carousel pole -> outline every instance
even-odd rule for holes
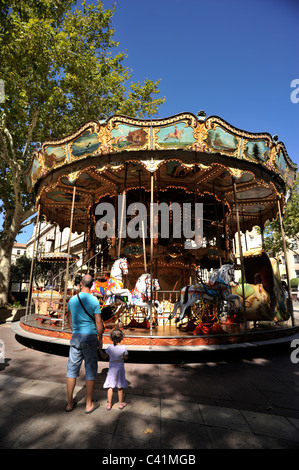
[[[260,225],[261,233],[262,247],[263,251],[265,248],[264,239],[263,226],[262,221],[261,210],[259,211]]]
[[[142,233],[143,247],[144,263],[144,267],[145,273],[147,273],[147,269],[146,254],[145,237],[144,224],[144,220],[142,220]],[[139,196],[140,202],[142,202],[144,203],[142,196],[141,187],[141,170],[139,170]]]
[[[142,219],[142,231],[143,247],[144,261],[144,265],[145,273],[147,273],[147,269],[146,254],[145,239],[144,226],[144,222]]]
[[[121,244],[122,239],[123,221],[124,208],[125,196],[125,190],[123,190],[122,197],[122,202],[121,217],[121,221],[119,237],[118,254],[118,258],[120,258]]]
[[[242,293],[243,301],[243,312],[245,328],[247,325],[246,317],[245,296],[244,286],[245,280],[245,274],[244,263],[242,246],[241,241],[240,225],[239,214],[239,210],[237,202],[236,180],[234,176],[233,179],[233,185],[234,199],[236,211],[237,224],[238,236],[239,250],[240,254],[241,270]]]
[[[121,217],[121,221],[119,237],[118,254],[118,258],[120,258],[121,244],[122,238],[123,222],[124,212],[125,196],[126,190],[127,172],[127,162],[126,164],[125,175],[124,186],[122,196],[122,202]]]
[[[75,200],[76,190],[76,184],[74,184],[71,211],[70,226],[69,233],[68,248],[68,252],[66,269],[65,282],[64,288],[63,309],[62,330],[64,329],[65,325],[66,304],[67,291],[68,285],[69,267],[70,251],[71,239],[73,223],[74,211]]]
[[[246,228],[244,234],[245,246],[247,252],[248,250],[247,240],[246,233]],[[244,211],[242,208],[242,219],[244,227],[246,227],[245,222]]]
[[[153,210],[154,182],[154,174],[152,171],[151,176],[151,194],[150,215],[150,279],[151,277],[150,292],[151,297],[150,304],[150,336],[152,336],[152,301],[153,291],[152,287],[153,279],[153,235],[154,229]]]
[[[213,187],[214,205],[214,211],[216,223],[216,238],[219,251],[219,259],[220,269],[222,266],[221,250],[220,241],[220,237],[218,219],[217,213],[216,198],[215,194],[214,181],[213,183]]]
[[[225,206],[223,198],[222,199],[222,206],[223,222],[223,226],[224,244],[226,261],[228,261],[229,257],[229,245],[228,236],[227,223],[225,211]]]
[[[28,314],[29,303],[31,302],[32,294],[32,288],[33,274],[33,270],[35,255],[35,249],[36,245],[37,235],[39,233],[39,229],[37,229],[38,225],[40,228],[40,209],[41,205],[39,201],[38,204],[38,210],[36,222],[36,229],[33,247],[30,275],[29,282],[28,290],[27,303],[26,308],[25,321],[27,320]]]
[[[281,201],[281,197],[279,194],[277,198],[279,216],[283,246],[285,261],[286,270],[287,282],[289,298],[288,307],[290,307],[291,316],[292,320],[292,326],[296,325],[295,324],[293,312],[292,293],[291,295],[290,285],[289,268],[287,260],[287,250],[284,230],[282,216]]]

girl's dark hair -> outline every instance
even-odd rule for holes
[[[110,338],[115,346],[116,344],[121,342],[123,338],[123,334],[121,330],[119,328],[115,328],[110,334]]]

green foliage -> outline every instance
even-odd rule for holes
[[[17,258],[14,264],[11,265],[10,272],[10,278],[11,282],[24,282],[29,281],[32,260],[24,254],[24,255]],[[59,263],[50,263],[39,261],[39,254],[37,254],[36,260],[34,266],[34,272],[35,282],[38,284],[44,284],[48,272],[51,270],[54,272],[59,268]]]
[[[16,259],[15,263],[11,265],[10,273],[10,277],[12,282],[22,282],[29,281],[29,278],[31,266],[31,259],[27,258],[26,254]]]
[[[17,201],[21,203],[23,212],[19,217],[21,224],[32,205],[32,197],[27,194],[23,176],[31,158],[33,148],[48,139],[59,138],[72,132],[87,120],[106,118],[115,113],[128,114],[132,116],[143,117],[154,115],[165,99],[157,97],[159,81],[154,82],[148,79],[142,84],[138,82],[128,85],[131,76],[128,68],[124,66],[125,52],[118,52],[118,43],[114,41],[112,23],[114,8],[105,10],[101,1],[88,5],[85,1],[35,0],[23,2],[18,0],[0,1],[2,6],[0,16],[0,46],[1,62],[0,79],[4,81],[5,89],[5,102],[0,105],[0,117],[5,117],[0,128],[0,202],[0,210],[9,216]]]
[[[145,80],[144,84],[136,83],[127,84],[131,78],[129,69],[124,65],[125,53],[118,51],[118,43],[114,41],[112,23],[114,8],[105,10],[101,1],[96,1],[88,6],[85,1],[59,0],[0,0],[0,78],[4,83],[5,100],[0,105],[0,212],[4,218],[0,236],[0,305],[6,302],[9,280],[10,258],[14,241],[18,233],[29,223],[27,219],[35,213],[33,196],[27,192],[24,175],[31,161],[33,149],[40,146],[43,141],[62,137],[74,131],[86,121],[107,118],[116,113],[129,114],[134,117],[152,116],[157,113],[157,109],[165,100],[159,97],[158,81]]]
[[[12,304],[8,303],[5,305],[5,308],[11,308],[9,309],[17,308],[21,308],[22,306],[21,302],[20,301],[16,301]]]
[[[292,289],[297,289],[298,287],[299,280],[298,278],[294,278],[290,280],[290,284]]]
[[[283,224],[286,240],[287,248],[291,250],[297,249],[297,244],[299,241],[299,175],[297,175],[291,196],[286,205],[283,216]],[[283,251],[283,243],[281,233],[280,220],[279,222],[279,215],[275,221],[266,223],[264,232],[265,240],[265,245],[266,251],[271,252],[276,255]]]

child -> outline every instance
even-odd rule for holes
[[[110,337],[114,344],[108,347],[105,352],[101,351],[100,354],[103,359],[109,359],[109,369],[106,380],[102,388],[107,388],[107,400],[106,409],[111,411],[112,404],[113,390],[116,386],[118,390],[119,408],[121,411],[127,404],[123,400],[123,389],[128,386],[125,376],[124,361],[128,359],[128,353],[126,347],[118,344],[122,341],[123,337],[123,333],[117,327],[110,333]]]

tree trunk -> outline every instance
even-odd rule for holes
[[[11,258],[13,246],[17,235],[20,229],[21,221],[20,215],[15,212],[10,212],[8,211],[5,217],[0,242],[0,308],[7,303],[9,289],[10,275]]]
[[[7,303],[8,297],[10,277],[11,256],[13,245],[9,246],[5,244],[0,243],[0,308]]]

